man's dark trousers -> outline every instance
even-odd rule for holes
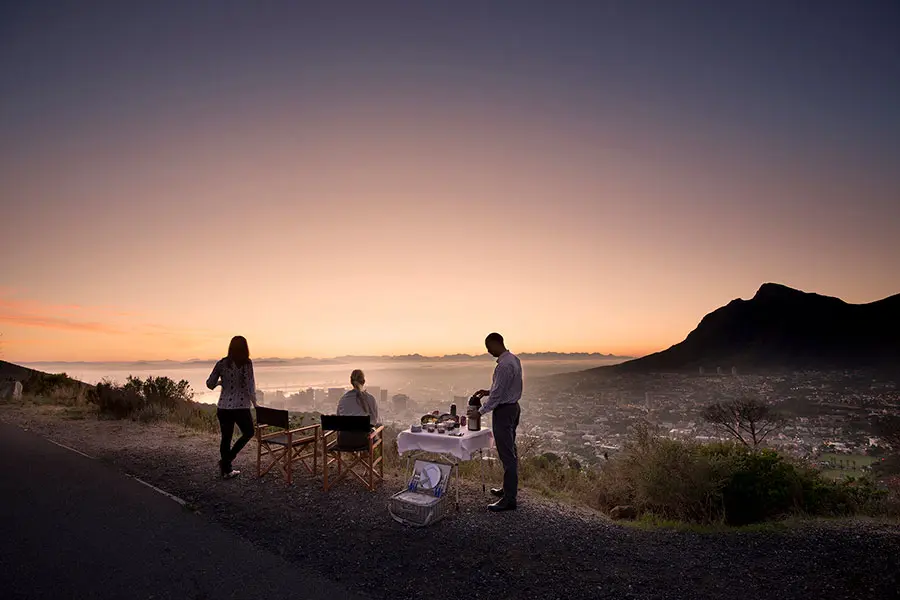
[[[494,410],[492,418],[492,430],[498,454],[504,468],[503,487],[504,499],[511,502],[516,502],[518,478],[518,460],[515,439],[520,416],[520,405],[516,402],[497,406]]]

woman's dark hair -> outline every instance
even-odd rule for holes
[[[228,351],[227,358],[237,366],[241,367],[250,362],[249,353],[249,349],[247,341],[243,336],[234,336],[230,342]]]

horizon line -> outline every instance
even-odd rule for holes
[[[329,361],[353,359],[400,359],[411,358],[436,360],[468,357],[473,359],[490,355],[486,352],[479,354],[458,353],[439,355],[423,355],[418,353],[393,355],[344,355],[328,357],[297,356],[293,357],[265,356],[250,359],[256,361],[294,361],[299,360],[322,361]],[[220,358],[194,358],[181,360],[171,359],[98,360],[55,360],[21,361],[21,364],[121,364],[170,362],[175,363],[200,363],[215,362]],[[598,352],[568,352],[541,351],[537,352],[523,352],[517,355],[522,356],[539,356],[544,355],[591,357],[614,359],[630,359],[639,358],[638,356],[622,355]]]

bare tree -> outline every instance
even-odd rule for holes
[[[704,420],[723,430],[748,447],[756,449],[770,434],[784,425],[784,418],[761,401],[751,398],[743,398],[737,400],[716,403],[706,408],[703,413]]]

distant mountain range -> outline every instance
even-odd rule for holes
[[[488,359],[490,355],[486,353],[479,355],[459,354],[439,356],[425,356],[417,354],[394,356],[389,355],[373,356],[356,356],[350,355],[324,359],[308,357],[288,358],[269,357],[252,359],[255,365],[316,365],[385,362],[447,362]],[[210,365],[219,359],[192,359],[187,361],[162,360],[158,361],[134,361],[116,362],[112,361],[82,362],[50,361],[27,363],[32,366],[39,367],[43,365],[115,365],[127,367],[144,366]],[[596,353],[570,353],[541,352],[537,353],[523,353],[517,354],[521,359],[535,361],[557,361],[561,360],[576,361],[580,360],[587,361],[591,360],[598,361],[626,360],[633,357]]]
[[[745,369],[814,369],[818,370],[872,367],[897,367],[900,360],[900,294],[867,304],[849,304],[837,298],[799,291],[780,284],[765,283],[750,300],[737,299],[705,316],[685,340],[663,351],[612,366],[592,369],[587,372],[665,372],[694,370],[703,367],[713,372],[718,366],[727,371],[733,366]]]

